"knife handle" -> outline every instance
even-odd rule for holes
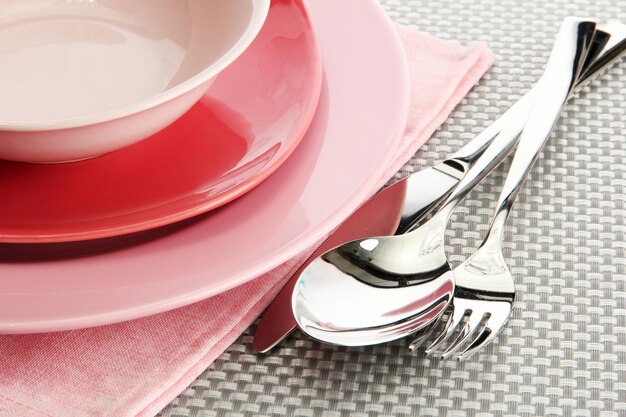
[[[554,118],[551,112],[543,119],[551,128],[560,113],[561,108],[569,97],[583,68],[583,64],[593,40],[595,29],[595,22],[582,20],[574,18],[567,18],[564,22],[559,33],[545,72],[536,88],[542,88],[542,101],[548,96],[546,90],[553,94],[549,103],[557,102],[562,104],[558,108],[558,113]],[[525,107],[520,111],[514,114],[513,118],[496,137],[470,169],[463,177],[444,203],[444,211],[450,211],[490,172],[499,164],[514,147],[519,131],[523,130],[536,99],[521,102]],[[531,142],[532,146],[527,142],[524,146],[524,152],[529,153],[536,158],[545,140],[541,138]],[[516,175],[517,171],[509,171],[509,175]]]
[[[484,152],[494,139],[504,128],[508,123],[515,123],[514,127],[506,139],[515,143],[503,149],[508,152],[501,158],[503,159],[517,143],[517,139],[523,128],[523,125],[515,122],[515,113],[530,112],[530,104],[534,100],[535,88],[533,88],[503,114],[471,141],[445,160],[443,164],[456,165],[464,172],[468,171],[475,162]],[[626,25],[618,22],[612,22],[603,26],[603,30],[597,30],[590,52],[590,58],[585,63],[585,69],[576,84],[574,92],[578,92],[601,74],[614,63],[623,57],[626,51]]]

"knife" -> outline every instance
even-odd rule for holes
[[[340,226],[329,237],[292,276],[262,316],[253,338],[253,348],[257,351],[263,353],[268,351],[297,327],[291,308],[291,298],[295,284],[302,271],[317,257],[343,243],[370,236],[406,233],[428,213],[440,204],[505,126],[513,120],[515,112],[528,108],[533,99],[532,90],[470,142],[441,163],[420,171],[393,184],[374,196],[356,211]],[[594,39],[598,52],[591,52],[599,56],[585,71],[576,87],[578,91],[623,56],[626,50],[626,26],[619,23],[612,23],[605,26],[604,31],[595,31],[601,35]],[[499,156],[483,174],[476,180],[476,184],[503,160],[516,145],[518,134],[523,130],[523,123],[516,135],[509,138],[509,146],[503,148]]]

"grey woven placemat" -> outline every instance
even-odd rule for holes
[[[626,62],[622,62],[569,105],[520,197],[506,233],[505,255],[516,280],[519,296],[507,328],[492,346],[464,363],[425,357],[423,351],[409,353],[406,340],[370,348],[350,349],[327,346],[294,334],[270,354],[258,355],[251,348],[252,327],[241,338],[174,401],[161,412],[163,416],[463,416],[626,416],[626,194]],[[440,37],[463,42],[486,41],[497,55],[497,64],[461,104],[448,121],[398,175],[402,176],[440,160],[471,138],[518,99],[540,77],[561,19],[569,14],[626,21],[626,0],[499,1],[495,0],[381,0],[393,20]],[[502,168],[471,195],[455,216],[449,235],[449,255],[455,265],[472,252],[487,224],[503,178]]]

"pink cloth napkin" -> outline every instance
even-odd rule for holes
[[[156,414],[183,390],[226,349],[263,311],[297,267],[308,255],[308,251],[255,280],[210,299],[172,311],[137,320],[95,328],[37,335],[0,336],[0,416],[22,417],[135,416],[151,416]],[[444,121],[455,106],[493,63],[493,56],[483,44],[465,47],[399,27],[399,32],[405,45],[410,67],[412,100],[409,122],[395,158],[379,182],[379,188],[401,167]]]

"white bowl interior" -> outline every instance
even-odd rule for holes
[[[212,77],[218,70],[219,62],[226,60],[251,24],[254,13],[254,0],[1,0],[0,6],[0,125],[64,121],[121,109],[151,100],[156,101],[167,91],[188,89]]]

